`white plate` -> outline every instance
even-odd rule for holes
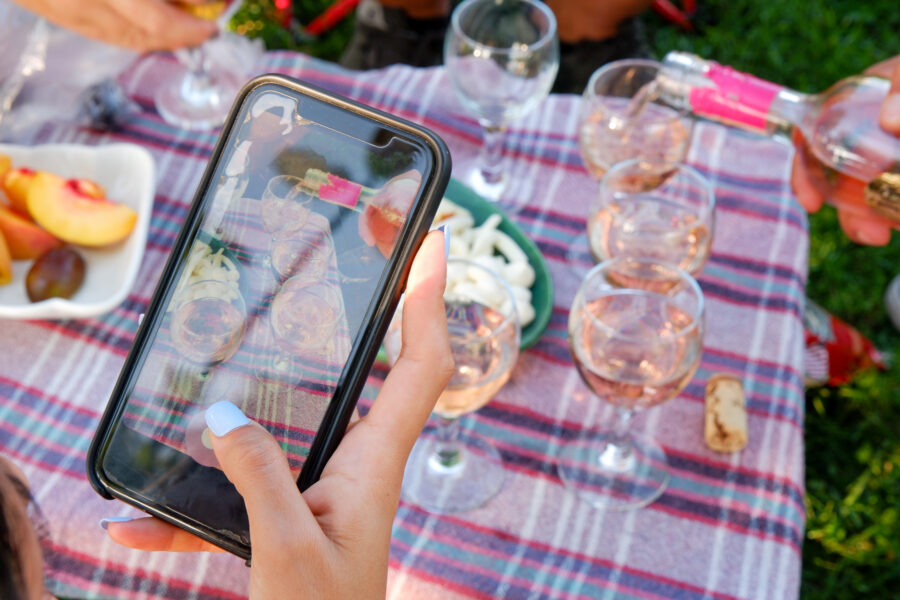
[[[20,319],[56,319],[93,317],[112,310],[126,298],[135,280],[144,252],[155,191],[155,167],[152,155],[138,145],[119,143],[94,147],[74,144],[50,144],[30,147],[0,144],[0,154],[11,156],[12,166],[50,171],[62,177],[91,179],[103,186],[109,199],[128,205],[139,214],[134,229],[126,240],[109,248],[96,249],[78,248],[86,263],[85,279],[81,287],[71,299],[54,298],[34,303],[27,298],[24,281],[32,262],[28,260],[13,261],[13,281],[0,287],[0,317]]]

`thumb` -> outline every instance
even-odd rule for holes
[[[228,401],[220,401],[207,408],[204,418],[210,431],[213,449],[222,469],[244,499],[250,522],[250,528],[254,539],[271,539],[266,531],[283,527],[286,521],[297,524],[310,523],[312,516],[301,496],[292,475],[285,455],[272,435],[260,425],[252,421],[234,404]]]

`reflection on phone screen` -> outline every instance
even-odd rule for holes
[[[196,509],[243,541],[246,536],[241,501],[218,467],[203,416],[206,407],[219,400],[229,400],[272,432],[285,451],[292,471],[299,473],[363,323],[381,286],[398,239],[420,190],[429,159],[421,147],[398,133],[361,118],[352,118],[321,101],[285,94],[280,88],[264,86],[249,95],[229,136],[201,206],[197,236],[181,255],[177,271],[129,389],[120,423],[104,456],[104,466],[120,483],[187,515]]]

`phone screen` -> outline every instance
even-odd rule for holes
[[[250,544],[242,500],[221,471],[210,444],[203,411],[215,401],[229,400],[268,429],[281,445],[295,474],[300,473],[356,342],[387,289],[388,274],[396,261],[395,251],[421,195],[423,180],[434,169],[432,153],[414,136],[322,100],[266,83],[247,93],[184,227],[191,229],[164,286],[150,312],[141,350],[121,391],[112,434],[100,455],[100,468],[108,481],[171,513],[196,520],[240,544]]]

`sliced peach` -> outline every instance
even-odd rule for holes
[[[96,199],[105,199],[106,195],[105,189],[101,185],[90,179],[73,179],[73,184],[77,191],[83,194]]]
[[[61,240],[75,244],[94,247],[110,245],[125,239],[134,228],[138,214],[130,207],[102,198],[96,198],[84,193],[76,180],[68,180],[48,172],[38,172],[29,186],[27,203],[28,211],[36,223]]]
[[[12,281],[12,257],[5,239],[1,231],[0,234],[0,285],[6,285]]]
[[[12,207],[18,211],[27,214],[27,191],[37,171],[26,168],[20,167],[10,169],[4,174],[1,185]]]
[[[36,258],[51,249],[61,246],[62,242],[57,238],[26,218],[20,215],[11,209],[0,206],[0,231],[4,235],[11,257],[15,260],[24,259],[28,260]]]

